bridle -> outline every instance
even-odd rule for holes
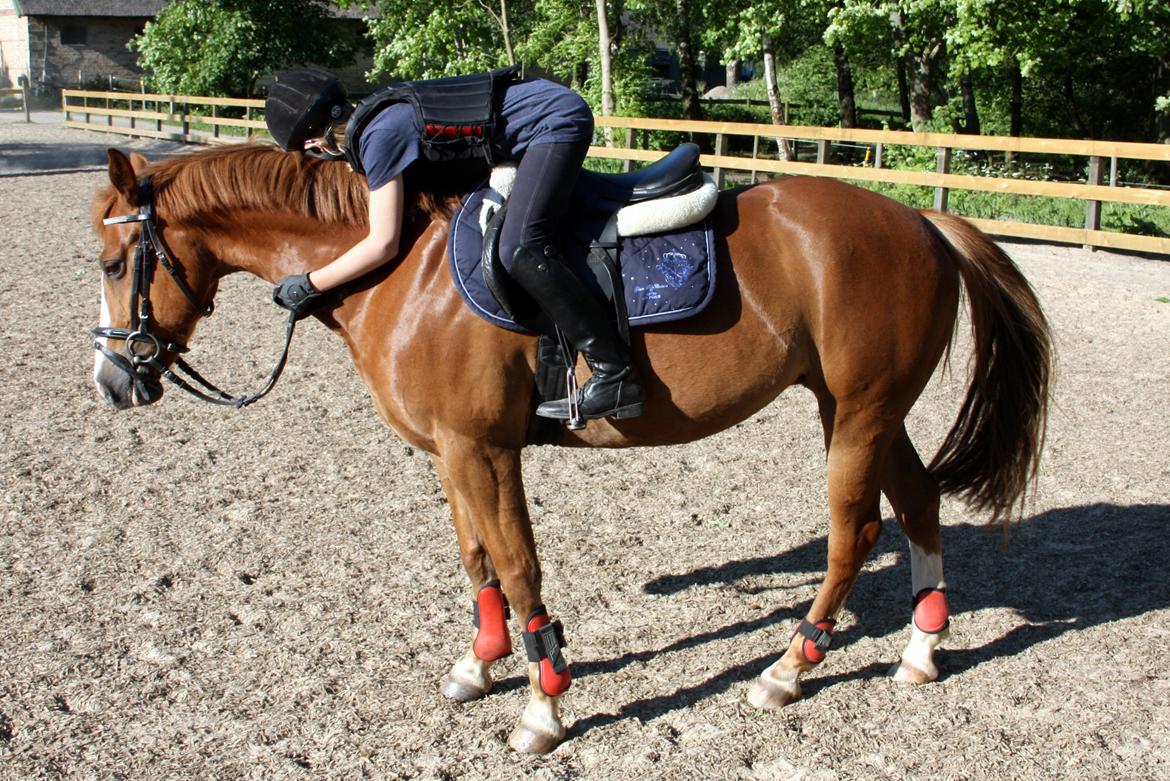
[[[177,265],[163,246],[155,221],[152,180],[149,176],[142,179],[139,185],[139,211],[135,214],[103,219],[106,226],[137,222],[141,224],[132,273],[129,328],[95,327],[91,332],[100,339],[94,340],[94,348],[99,351],[117,367],[128,374],[140,398],[147,398],[146,381],[152,377],[164,377],[189,393],[207,402],[240,408],[250,405],[264,396],[273,388],[285,368],[297,317],[291,312],[286,325],[283,350],[267,381],[259,390],[247,395],[233,396],[223,391],[205,379],[179,356],[174,363],[175,367],[205,390],[200,390],[175,373],[159,359],[164,352],[180,355],[189,351],[186,345],[160,337],[154,322],[150,291],[157,263],[161,265],[201,317],[210,316],[214,309],[213,302],[201,303],[180,274]],[[101,342],[101,338],[121,340],[126,344],[126,355],[115,352]]]

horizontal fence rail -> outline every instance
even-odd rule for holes
[[[1170,238],[1101,230],[1102,203],[1115,203],[1170,208],[1170,190],[1147,186],[1122,186],[1117,180],[1119,161],[1131,160],[1170,165],[1170,145],[1099,141],[962,135],[822,127],[598,116],[595,124],[615,139],[615,146],[590,146],[589,157],[623,161],[625,170],[662,157],[661,150],[638,148],[639,133],[644,145],[650,132],[667,132],[714,137],[713,153],[701,155],[701,165],[711,169],[720,186],[737,178],[754,182],[762,175],[812,175],[854,181],[918,186],[933,190],[933,207],[946,212],[951,191],[991,192],[1033,197],[1072,199],[1084,203],[1084,228],[1019,222],[1003,219],[966,218],[990,234],[1170,255]],[[263,100],[66,90],[61,92],[67,127],[118,133],[196,143],[235,143],[268,136],[262,118]],[[1087,174],[1083,182],[1035,180],[1004,176],[951,173],[952,157],[955,150],[1085,158]],[[935,171],[883,168],[883,158],[897,146],[933,149]],[[781,140],[815,148],[815,161],[765,158],[760,150]],[[858,163],[833,162],[834,147],[864,149],[864,159]],[[730,139],[750,139],[752,156],[730,153]]]

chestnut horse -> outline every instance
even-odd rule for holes
[[[939,524],[940,492],[959,495],[994,520],[1013,514],[1038,466],[1049,394],[1050,334],[1035,294],[1010,258],[975,227],[955,216],[912,210],[880,195],[827,179],[789,178],[720,194],[713,217],[719,266],[714,299],[705,312],[689,320],[634,331],[631,350],[646,379],[647,414],[637,419],[592,421],[581,431],[561,431],[560,445],[611,448],[681,443],[707,436],[745,420],[794,383],[810,389],[818,401],[826,445],[830,522],[827,571],[820,589],[777,661],[762,672],[747,697],[761,709],[782,706],[801,697],[800,676],[825,658],[834,623],[881,527],[880,495],[886,495],[911,547],[912,635],[892,675],[919,684],[938,677],[932,656],[948,627]],[[544,612],[538,559],[520,471],[534,388],[536,338],[491,326],[470,311],[452,286],[446,256],[450,202],[417,193],[420,208],[406,220],[399,258],[351,285],[336,306],[316,316],[343,338],[382,418],[408,443],[431,454],[450,506],[479,621],[471,647],[442,681],[442,693],[461,701],[483,696],[491,689],[490,663],[512,650],[504,605],[519,613],[530,660],[531,697],[509,742],[517,751],[548,752],[565,737],[557,702],[570,681],[559,629]],[[161,395],[158,373],[176,359],[225,275],[243,270],[270,281],[323,266],[365,235],[367,202],[365,182],[342,166],[257,144],[198,151],[154,164],[109,150],[109,179],[95,201],[95,227],[103,243],[102,330],[94,377],[100,392],[118,408],[151,403]],[[904,419],[952,342],[963,284],[967,290],[974,347],[970,384],[956,421],[929,467],[923,465],[904,427]],[[140,232],[148,227],[176,270],[157,275],[151,290],[157,360],[134,371],[125,356],[144,347],[124,342],[131,322],[131,264]],[[151,223],[134,212],[152,206]]]

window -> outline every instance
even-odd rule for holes
[[[87,31],[85,26],[77,24],[69,24],[61,26],[60,37],[60,41],[62,45],[84,45],[87,41]]]

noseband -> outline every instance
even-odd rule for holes
[[[128,374],[141,399],[148,397],[145,382],[153,376],[165,378],[187,392],[207,402],[239,408],[250,405],[264,396],[273,388],[284,369],[296,323],[295,314],[290,313],[286,326],[283,350],[267,381],[258,391],[247,395],[233,396],[223,391],[205,379],[179,356],[174,363],[176,368],[204,389],[196,388],[175,373],[159,359],[164,352],[180,355],[189,351],[184,344],[160,337],[154,322],[150,291],[157,263],[161,265],[201,317],[210,316],[215,308],[211,302],[201,303],[180,274],[174,261],[167,252],[158,233],[154,215],[152,179],[146,176],[140,183],[139,210],[136,214],[108,218],[102,221],[106,226],[136,222],[141,224],[139,240],[135,251],[130,304],[130,328],[96,327],[91,332],[100,339],[94,340],[94,347],[116,366]],[[113,351],[100,342],[101,338],[121,340],[126,344],[125,355]]]

